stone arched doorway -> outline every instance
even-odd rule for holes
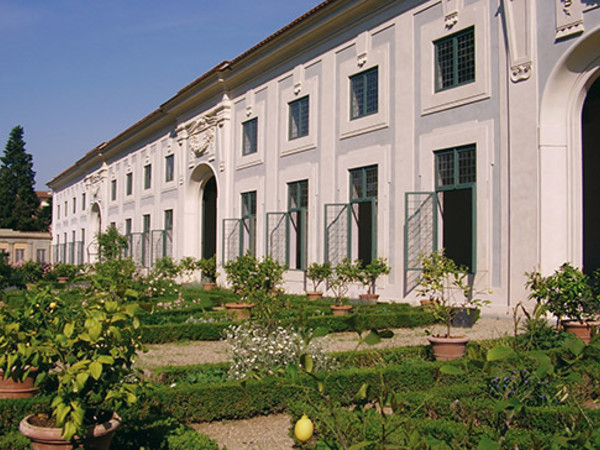
[[[586,99],[594,96],[600,72],[600,26],[578,38],[573,45],[559,60],[546,83],[540,105],[539,171],[540,175],[539,193],[540,203],[539,221],[540,225],[540,267],[543,273],[549,273],[568,261],[589,271],[595,265],[600,265],[600,239],[591,236],[591,226],[600,226],[600,214],[592,212],[592,203],[598,204],[600,197],[594,194],[597,189],[600,194],[600,184],[590,178],[592,172],[597,179],[600,168],[600,161],[590,149],[589,144],[594,137],[584,135],[587,128],[583,122],[584,103],[589,110]],[[593,109],[593,114],[597,115],[598,109]],[[598,117],[594,121],[598,129]]]
[[[600,267],[600,146],[600,77],[592,85],[587,94],[581,117],[582,139],[582,171],[583,205],[583,267],[585,272],[591,273]]]
[[[208,164],[201,164],[193,170],[190,180],[188,195],[187,195],[189,219],[189,227],[185,237],[187,243],[185,251],[188,255],[205,258],[209,258],[217,254],[217,247],[218,183],[213,169]]]
[[[90,221],[89,232],[91,233],[90,240],[89,244],[85,250],[87,257],[87,261],[91,263],[97,261],[99,256],[98,253],[99,250],[97,237],[99,232],[102,231],[102,217],[100,205],[98,203],[94,203],[90,209]]]

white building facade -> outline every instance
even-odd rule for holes
[[[597,154],[600,123],[600,2],[596,0],[367,0],[328,0],[233,60],[219,64],[133,126],[90,152],[48,183],[54,192],[53,244],[55,260],[79,263],[95,260],[95,234],[111,224],[131,237],[130,255],[147,267],[156,257],[208,257],[216,253],[219,263],[251,250],[258,256],[269,254],[289,265],[285,285],[290,292],[304,292],[304,268],[311,262],[338,261],[347,256],[368,261],[376,256],[387,257],[393,271],[378,284],[378,291],[385,300],[413,300],[419,254],[444,246],[448,255],[471,269],[476,291],[489,292],[495,311],[506,312],[525,297],[525,272],[537,269],[550,273],[566,260],[589,271],[600,267],[600,240],[594,231],[600,227],[595,194],[600,188],[593,171],[600,166]]]

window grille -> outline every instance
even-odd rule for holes
[[[247,155],[252,154],[257,152],[257,126],[258,122],[257,118],[255,118],[250,120],[243,123],[243,144],[242,155]]]
[[[290,140],[309,135],[309,96],[304,97],[289,103],[289,140]]]
[[[436,167],[436,190],[454,189],[463,185],[470,185],[476,182],[476,153],[474,144],[466,146],[442,150],[435,153]]]
[[[450,88],[475,81],[475,38],[474,27],[469,28],[434,42],[435,52],[436,82],[436,91]]]
[[[350,77],[351,91],[351,111],[350,118],[354,119],[373,114],[378,113],[378,67],[375,67]]]

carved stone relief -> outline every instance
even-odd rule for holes
[[[85,184],[86,188],[91,194],[93,200],[97,200],[101,199],[101,189],[104,179],[106,179],[108,173],[107,169],[103,169],[98,172],[92,174],[85,178]]]
[[[450,29],[458,22],[459,12],[461,8],[462,0],[442,0],[442,5],[444,17],[445,24],[446,28]]]
[[[529,79],[532,71],[532,36],[533,30],[531,24],[531,0],[503,0],[503,9],[505,17],[506,34],[509,48],[510,68],[510,78],[512,82],[517,83]]]
[[[584,31],[583,18],[583,5],[581,0],[556,0],[556,39],[561,39],[570,36],[582,33]]]

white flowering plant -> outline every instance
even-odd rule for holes
[[[225,330],[226,340],[231,349],[231,363],[228,375],[232,379],[239,380],[247,377],[252,374],[259,375],[273,375],[291,365],[300,365],[301,358],[305,355],[310,355],[316,372],[331,369],[336,362],[325,354],[319,342],[305,337],[298,331],[279,326],[274,328],[261,326],[251,323],[244,323],[237,326],[231,326]]]

